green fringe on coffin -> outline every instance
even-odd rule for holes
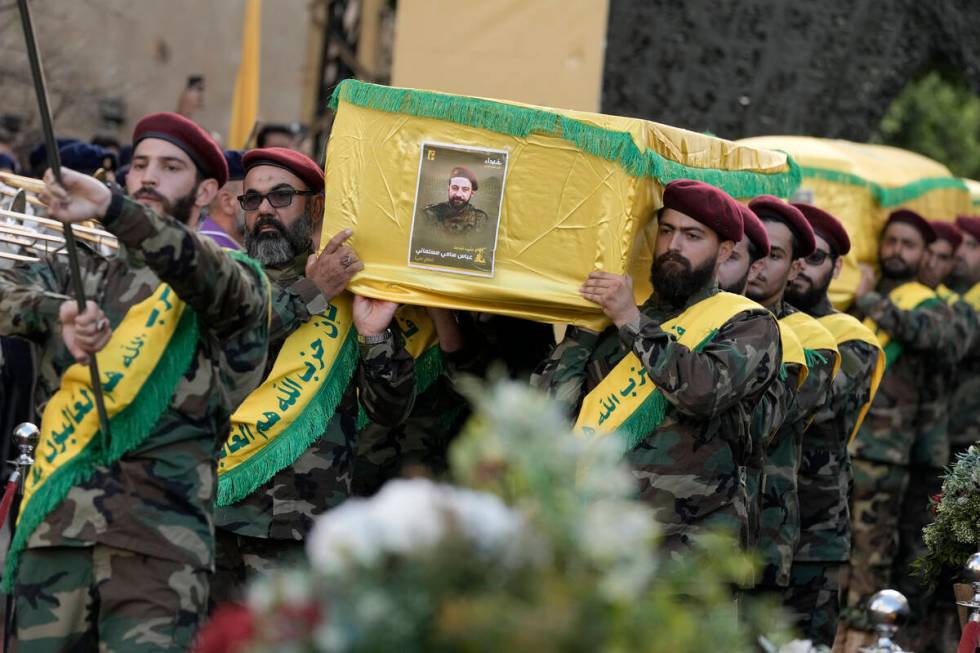
[[[889,188],[867,180],[855,174],[828,169],[802,166],[801,170],[803,178],[816,178],[838,183],[852,185],[869,189],[879,205],[885,208],[895,207],[933,191],[944,189],[956,189],[968,192],[966,184],[960,179],[951,177],[929,178],[922,179],[900,187]]]
[[[800,169],[792,158],[787,155],[788,171],[770,174],[758,172],[691,167],[671,160],[650,149],[639,149],[629,133],[605,129],[549,111],[488,100],[409,89],[391,88],[348,79],[338,85],[331,96],[329,107],[336,110],[340,101],[375,110],[447,121],[521,138],[536,132],[563,138],[589,154],[619,164],[630,176],[655,178],[663,185],[678,179],[695,179],[719,186],[734,197],[745,198],[765,194],[788,197],[797,189],[801,179]]]
[[[417,394],[422,394],[437,380],[444,370],[444,362],[441,350],[438,345],[434,345],[420,355],[415,362],[415,373]],[[370,421],[362,404],[358,403],[359,411],[356,426],[357,431],[362,430]]]
[[[658,427],[665,417],[670,405],[658,387],[624,422],[617,430],[624,444],[624,452],[629,452]],[[694,347],[693,351],[697,352],[702,350],[717,334],[717,329],[714,329],[699,343]]]
[[[189,307],[185,307],[178,325],[164,353],[131,404],[109,420],[109,430],[111,434],[108,452],[98,451],[99,437],[93,438],[81,453],[53,472],[40,491],[36,492],[22,510],[6,559],[1,589],[9,593],[15,584],[19,560],[29,538],[46,517],[64,500],[71,488],[89,480],[98,466],[110,465],[146,440],[156,423],[168,408],[175,389],[190,365],[197,348],[198,328],[196,315]]]
[[[231,505],[243,499],[255,491],[281,470],[290,465],[325,432],[327,423],[334,418],[336,409],[352,378],[358,359],[358,352],[355,330],[351,327],[323,385],[301,414],[278,436],[271,441],[258,453],[227,472],[219,475],[216,502],[218,506]]]

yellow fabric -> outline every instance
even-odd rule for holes
[[[895,306],[904,311],[909,311],[914,309],[924,302],[937,297],[935,291],[916,281],[912,281],[898,286],[889,293],[888,297]],[[891,340],[890,335],[884,330],[878,327],[871,318],[865,318],[864,325],[872,330],[883,350]]]
[[[260,386],[251,393],[232,415],[230,434],[223,447],[218,466],[219,477],[223,476],[251,459],[276,440],[303,412],[327,381],[353,325],[351,296],[345,293],[334,299],[325,313],[311,318],[290,335],[284,342],[270,373]]]
[[[940,188],[927,191],[898,205],[885,207],[879,205],[872,188],[874,184],[885,190],[898,188],[926,179],[954,177],[948,168],[927,157],[895,147],[854,143],[849,141],[798,136],[763,136],[743,139],[737,142],[753,147],[785,151],[791,155],[802,168],[802,182],[793,199],[813,204],[829,212],[842,222],[851,240],[852,250],[844,256],[841,275],[831,283],[828,294],[835,307],[843,311],[852,304],[860,277],[858,262],[877,267],[877,251],[879,235],[890,213],[900,207],[911,209],[930,219],[951,221],[955,216],[970,212],[970,194],[959,188]],[[851,181],[824,179],[811,168],[853,176]]]
[[[103,350],[96,355],[103,382],[102,388],[107,416],[111,419],[132,403],[165,352],[186,306],[167,285],[161,284],[151,296],[130,308]],[[81,454],[85,448],[99,433],[100,425],[91,389],[89,370],[85,365],[73,364],[64,373],[59,390],[52,396],[43,413],[35,461],[26,477],[22,505],[26,505],[58,468]]]
[[[402,305],[397,309],[395,316],[403,336],[405,349],[416,361],[427,351],[439,344],[438,336],[430,317],[423,306]]]
[[[855,425],[849,437],[849,442],[855,437],[872,403],[886,368],[885,354],[881,344],[870,329],[852,316],[845,313],[833,313],[816,319],[833,335],[838,345],[851,341],[859,341],[864,342],[875,347],[878,352],[877,361],[872,373],[869,399],[861,408]]]
[[[778,321],[782,348],[782,363],[784,366],[788,364],[797,364],[800,368],[800,373],[798,377],[797,389],[802,386],[809,373],[809,369],[806,361],[804,349],[798,337],[792,328],[781,321]]]
[[[578,290],[588,272],[597,269],[621,274],[629,269],[635,238],[661,205],[662,188],[654,179],[629,176],[619,164],[586,154],[561,138],[537,133],[521,138],[446,121],[371,110],[341,100],[331,134],[326,165],[326,196],[336,200],[326,202],[323,224],[323,242],[343,228],[353,228],[351,242],[366,265],[349,286],[357,294],[409,304],[489,312],[554,323],[569,323],[594,329],[606,322],[599,308],[581,297]],[[493,278],[483,278],[407,267],[420,157],[420,144],[424,141],[509,151]],[[651,149],[684,165],[769,173],[788,171],[784,154],[752,149],[715,138],[637,119],[549,109],[574,119],[605,128],[629,133],[638,146]],[[649,265],[637,283],[637,298],[646,299],[642,285],[649,274]]]
[[[961,296],[957,293],[943,284],[940,284],[935,290],[936,295],[946,303],[951,306],[961,299]]]
[[[841,366],[841,357],[837,347],[837,342],[833,335],[814,318],[802,311],[798,311],[779,320],[792,328],[805,349],[814,350],[825,350],[833,352],[834,359],[831,377],[835,376]]]
[[[647,372],[643,362],[631,351],[610,372],[584,399],[575,426],[576,430],[604,436],[614,432],[652,396],[656,389],[655,383],[647,378]],[[693,305],[677,316],[661,325],[662,330],[675,336],[678,343],[692,350],[714,335],[721,326],[738,313],[761,308],[758,304],[743,296],[725,292],[720,292]]]
[[[259,98],[260,64],[261,0],[246,0],[243,26],[241,52],[239,67],[235,83],[228,140],[229,149],[240,149],[244,148],[258,116]]]
[[[975,309],[975,310],[980,311],[980,283],[977,283],[968,291],[963,296],[963,300]]]

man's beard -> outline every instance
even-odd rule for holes
[[[154,200],[160,204],[162,213],[173,218],[182,224],[188,224],[197,194],[198,186],[197,185],[186,195],[178,198],[172,202],[154,189],[146,187],[142,187],[133,195],[133,199],[137,201],[142,200]]]
[[[655,260],[651,268],[651,282],[658,297],[665,302],[674,307],[683,306],[692,294],[705,286],[713,277],[717,261],[717,254],[697,268],[692,268],[690,263],[684,256],[671,252],[662,255]],[[665,263],[674,262],[681,265],[681,269],[667,269]]]
[[[898,256],[894,256],[881,261],[881,271],[883,277],[894,280],[905,280],[910,279],[916,275],[917,271],[916,267],[908,264]]]
[[[732,293],[741,295],[745,293],[747,287],[748,279],[751,269],[751,265],[745,272],[742,277],[731,284],[726,286],[721,286],[721,290]]]
[[[810,310],[820,302],[826,294],[832,279],[832,275],[828,274],[825,280],[819,285],[811,280],[808,290],[797,290],[795,282],[788,285],[784,294],[784,298],[794,307],[806,311]],[[809,279],[801,273],[796,280]]]
[[[288,228],[272,215],[260,215],[252,229],[245,232],[244,242],[248,255],[266,266],[278,266],[288,263],[300,254],[312,251],[312,223],[308,210]],[[272,226],[275,231],[260,233],[263,227]]]
[[[458,198],[450,198],[449,201],[450,206],[457,212],[462,212],[469,203],[469,201]]]

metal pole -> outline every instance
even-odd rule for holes
[[[58,184],[62,183],[60,157],[48,103],[44,77],[27,0],[18,0],[18,6],[45,138],[48,162]],[[70,224],[66,223],[63,228],[74,295],[81,313],[85,310],[86,302],[75,238]],[[89,356],[90,378],[100,425],[100,443],[103,452],[107,450],[106,441],[109,436],[109,424],[104,402],[96,356]]]

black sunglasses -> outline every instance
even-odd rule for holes
[[[292,202],[294,195],[306,196],[317,195],[317,191],[310,190],[302,191],[289,188],[275,189],[265,194],[254,191],[249,191],[244,194],[237,197],[243,210],[248,211],[254,211],[258,209],[262,203],[263,199],[268,199],[270,205],[274,208],[281,208],[288,207]]]
[[[830,257],[830,253],[820,250],[815,250],[812,254],[804,258],[805,262],[809,265],[814,266],[818,266],[822,264]]]

